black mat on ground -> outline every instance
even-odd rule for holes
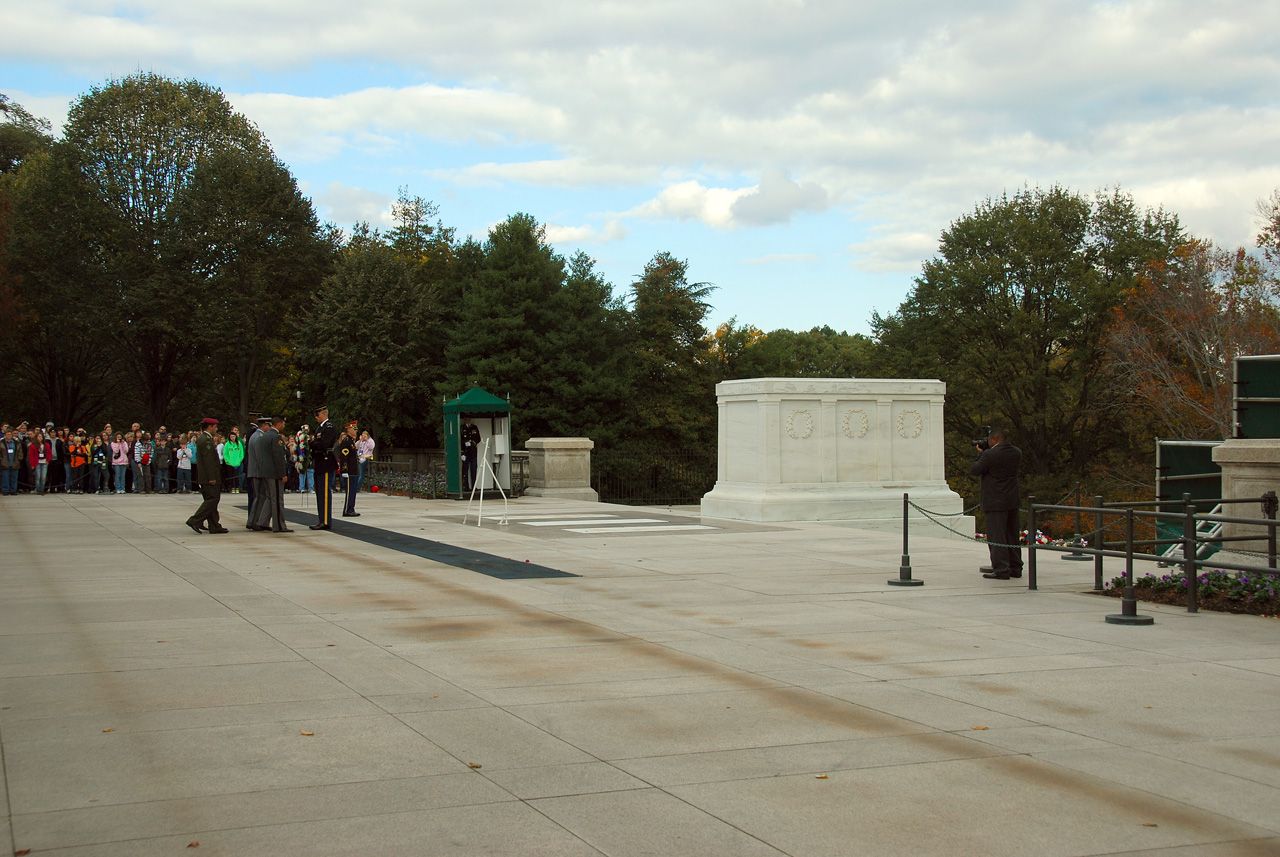
[[[509,580],[555,578],[574,578],[580,576],[528,562],[510,559],[340,519],[334,518],[331,535],[345,537],[500,579]],[[315,514],[286,509],[285,517],[291,524],[310,525],[316,521]]]

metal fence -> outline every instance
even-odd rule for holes
[[[698,503],[715,485],[717,473],[717,449],[712,447],[669,450],[639,449],[616,449],[599,451],[592,454],[591,487],[596,490],[602,502],[636,505],[689,505]]]
[[[445,457],[443,450],[414,450],[408,453],[396,451],[383,459],[368,462],[361,490],[370,491],[376,489],[380,492],[407,496],[411,498],[430,499],[444,498],[447,494],[447,482]],[[527,488],[529,478],[528,451],[511,452],[511,497],[521,496]]]
[[[446,492],[443,459],[438,466],[430,465],[425,468],[419,468],[414,461],[384,461],[374,460],[368,462],[364,478],[361,486],[362,490],[419,498],[434,499],[445,496]]]

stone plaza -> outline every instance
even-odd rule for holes
[[[1039,590],[980,578],[984,546],[945,533],[913,535],[911,560],[921,588],[887,587],[902,561],[898,534],[811,523],[757,523],[698,517],[696,512],[531,497],[487,506],[481,523],[458,502],[363,496],[361,524],[337,520],[332,533],[307,531],[307,496],[289,496],[294,534],[193,535],[171,497],[49,496],[0,502],[0,737],[5,811],[0,828],[15,852],[43,855],[849,855],[1277,855],[1280,844],[1280,626],[1275,620],[1141,605],[1157,622],[1137,629],[1104,623],[1118,602],[1089,594],[1090,565],[1042,557]],[[242,514],[229,496],[222,504],[229,524]]]

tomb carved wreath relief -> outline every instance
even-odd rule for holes
[[[923,431],[923,418],[919,411],[914,409],[905,409],[900,411],[897,420],[897,431],[900,436],[907,439],[919,438]]]
[[[801,440],[809,438],[813,432],[814,424],[810,411],[803,409],[797,409],[792,411],[786,416],[785,429],[788,435],[794,439]]]
[[[866,411],[861,409],[850,409],[845,411],[842,422],[842,430],[846,437],[853,439],[861,439],[867,435],[869,428],[869,417]]]

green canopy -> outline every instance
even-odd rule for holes
[[[443,411],[445,415],[458,414],[503,414],[510,413],[511,409],[510,403],[479,388],[475,387],[443,405]]]

